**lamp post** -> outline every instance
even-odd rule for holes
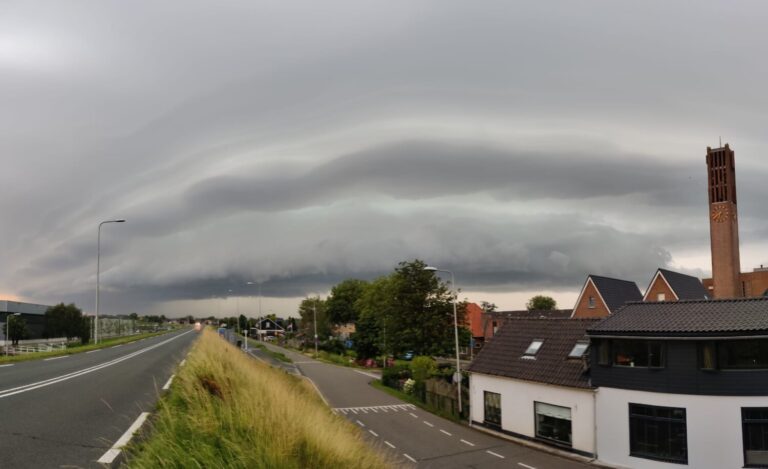
[[[318,344],[317,323],[317,317],[316,304],[313,304],[313,308],[314,328],[314,336],[315,354],[315,358],[317,358],[318,354]]]
[[[117,219],[115,220],[109,220],[103,221],[98,225],[97,248],[97,274],[96,297],[95,319],[94,332],[94,343],[98,344],[99,339],[98,332],[98,319],[99,315],[100,293],[100,237],[101,229],[102,225],[109,223],[123,223],[127,220],[123,219]]]
[[[430,266],[428,266],[423,269],[426,271],[450,273],[451,277],[451,285],[454,292],[453,305],[454,326],[455,338],[456,366],[456,374],[458,402],[459,417],[462,412],[462,394],[461,386],[462,378],[460,365],[459,350],[458,325],[457,316],[457,307],[456,303],[457,299],[457,292],[456,290],[454,273],[451,271],[440,269]]]
[[[22,314],[20,313],[14,313],[10,314],[6,314],[6,330],[5,351],[5,356],[9,355],[9,349],[8,342],[10,338],[10,321],[11,317],[15,316],[19,316]]]

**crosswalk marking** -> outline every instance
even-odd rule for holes
[[[379,413],[380,411],[385,413],[416,410],[416,406],[412,404],[397,404],[393,405],[375,406],[356,407],[336,408],[332,409],[334,413],[346,415],[351,414],[357,414],[361,412],[366,414],[369,412]]]

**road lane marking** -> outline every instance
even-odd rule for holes
[[[519,462],[518,461],[518,465],[519,465],[527,469],[536,469],[535,467]]]
[[[93,350],[85,352],[87,354],[98,352],[99,352],[103,349],[96,349],[94,350]]]
[[[505,459],[505,457],[497,453],[490,451],[491,450],[486,450],[487,453],[502,459]]]
[[[87,368],[56,377],[8,389],[0,390],[0,399],[25,392],[48,386],[65,381],[109,367],[130,359],[161,346],[187,334],[193,331],[187,331],[163,341],[115,359]]]
[[[120,347],[124,344],[117,344],[119,345],[115,345],[109,348],[115,348]]]
[[[412,413],[410,413],[411,416],[415,418],[419,418],[418,417],[416,414]]]
[[[396,447],[396,446],[385,440],[385,444],[392,448],[393,449],[397,448]]]
[[[431,423],[425,420],[422,422],[430,427],[434,427],[435,426]]]
[[[400,405],[396,404],[391,405],[367,406],[336,408],[333,409],[334,412],[341,412],[346,415],[349,411],[356,414],[359,412],[367,413],[371,411],[375,413],[379,413],[379,411],[386,413],[390,411],[395,412],[413,410],[417,408],[412,404],[404,404]]]
[[[149,415],[149,412],[142,412],[133,424],[128,429],[115,443],[107,452],[102,455],[98,462],[104,464],[110,464],[115,460],[122,450],[123,447],[126,446],[134,434],[142,425]]]
[[[65,356],[61,356],[49,358],[44,359],[44,361],[49,361],[56,360],[64,358],[68,358],[70,356],[68,355],[63,355]]]
[[[463,443],[473,447],[475,446],[475,444],[463,439],[459,440]]]
[[[361,427],[365,427],[365,424],[359,420],[356,420],[356,421]]]
[[[180,366],[184,366],[186,362],[186,359],[183,359],[180,363],[179,367]]]
[[[440,433],[441,432],[449,436],[452,436],[452,434],[442,429],[440,429]]]
[[[14,366],[14,364],[6,364],[4,365],[0,365],[0,368]]]
[[[173,380],[175,376],[175,374],[172,374],[168,380],[162,388],[164,390],[168,390],[170,387]]]
[[[375,374],[359,370],[355,369],[352,370],[360,374],[376,379],[380,379],[380,376],[379,376]]]
[[[415,463],[417,463],[417,460],[416,460],[407,454],[406,453],[402,453],[404,454],[402,455],[411,461]]]
[[[373,436],[378,437],[379,435],[377,433],[372,430],[368,430],[370,434],[371,433]]]

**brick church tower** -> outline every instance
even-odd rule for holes
[[[743,296],[741,285],[737,207],[734,154],[727,143],[724,147],[715,149],[707,148],[706,160],[708,169],[708,186],[710,217],[710,230],[713,290],[712,294],[714,298],[734,298]]]

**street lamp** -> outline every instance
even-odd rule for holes
[[[11,317],[15,316],[19,316],[22,314],[20,313],[14,313],[10,314],[6,314],[6,330],[5,351],[5,356],[9,355],[9,351],[8,342],[10,338],[10,321]]]
[[[318,354],[318,338],[317,329],[316,304],[317,303],[313,304],[314,327],[314,334],[315,354],[315,358],[317,358]]]
[[[99,292],[100,284],[100,237],[101,229],[102,225],[109,223],[123,223],[127,220],[123,219],[117,219],[115,220],[109,220],[103,221],[98,225],[97,248],[97,268],[96,303],[95,314],[94,337],[94,343],[97,344],[99,340],[98,333],[99,303],[100,303],[100,290]]]
[[[458,324],[457,317],[457,307],[456,303],[458,294],[456,290],[454,274],[452,271],[440,269],[431,266],[427,266],[423,269],[426,271],[450,273],[451,277],[451,285],[454,292],[453,306],[455,341],[456,361],[456,377],[458,392],[458,403],[459,417],[462,412],[462,394],[461,386],[462,378],[460,365],[459,350]]]

